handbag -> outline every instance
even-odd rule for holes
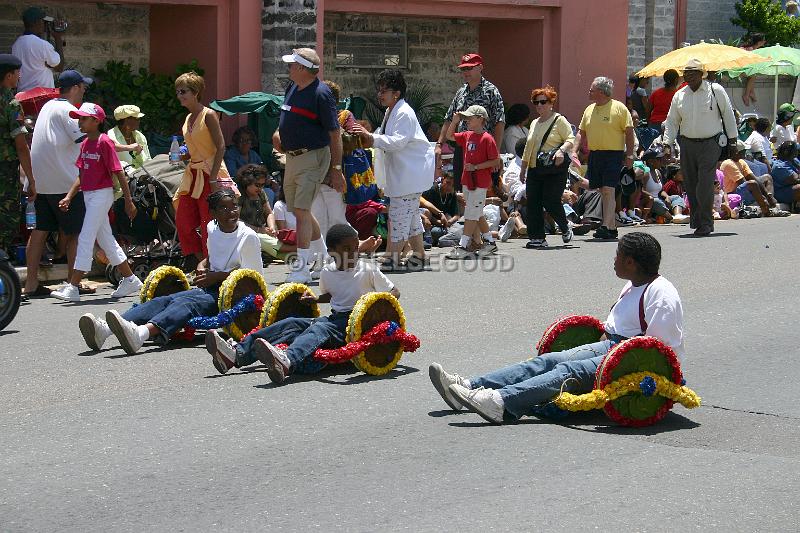
[[[569,163],[569,159],[565,155],[564,160],[560,166],[556,165],[555,160],[555,155],[559,148],[548,151],[542,151],[541,149],[545,142],[548,138],[556,122],[561,115],[556,112],[554,117],[542,138],[536,154],[536,168],[540,173],[551,174],[555,174],[560,173],[568,169]]]
[[[722,124],[723,130],[718,137],[718,143],[721,148],[721,152],[717,162],[725,161],[730,158],[728,148],[728,137],[725,128],[724,118],[719,104],[719,100],[716,95],[716,92],[714,88],[715,83],[710,83],[711,87],[712,97],[715,101]]]

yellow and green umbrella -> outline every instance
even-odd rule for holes
[[[636,74],[640,77],[662,76],[667,70],[672,69],[682,72],[685,65],[691,59],[698,59],[708,71],[725,71],[749,66],[754,64],[771,61],[760,55],[740,48],[718,44],[701,42],[701,43],[671,51],[650,63]]]

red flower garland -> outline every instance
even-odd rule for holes
[[[595,389],[602,389],[612,381],[611,373],[628,351],[637,348],[658,350],[672,367],[672,381],[680,385],[682,381],[682,373],[679,362],[672,348],[658,338],[646,336],[640,336],[626,340],[614,346],[597,370],[596,383]],[[651,425],[659,421],[675,406],[673,400],[667,400],[653,415],[644,419],[633,418],[622,415],[610,401],[605,405],[604,410],[608,417],[622,425],[633,427],[642,427]]]
[[[549,353],[552,345],[558,337],[568,329],[574,326],[593,327],[597,329],[601,334],[605,332],[604,326],[597,318],[586,315],[570,315],[555,320],[545,331],[541,339],[537,342],[536,347],[538,354]]]
[[[396,342],[400,342],[405,352],[415,352],[420,346],[420,342],[417,337],[399,328],[396,323],[386,321],[378,324],[362,336],[360,340],[351,342],[337,349],[317,349],[313,356],[315,360],[324,362],[329,364],[342,363],[349,361],[365,350],[373,346]],[[285,344],[280,344],[276,346],[284,351],[289,346]]]

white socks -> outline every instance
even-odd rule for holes
[[[297,251],[299,262],[297,270],[300,271],[308,272],[310,268],[310,264],[313,262],[314,256],[314,252],[309,248],[298,248]]]
[[[485,232],[487,233],[482,233],[482,237],[486,242],[491,243],[495,240],[491,234],[491,232]]]
[[[310,242],[309,250],[311,250],[316,257],[315,270],[321,270],[323,266],[327,263],[328,259],[328,252],[324,240],[321,238]]]
[[[150,332],[146,325],[140,325],[138,326],[137,327],[137,332],[139,337],[142,342],[146,342],[150,337]]]
[[[459,246],[463,248],[467,248],[469,246],[471,239],[471,237],[463,234],[460,240]]]

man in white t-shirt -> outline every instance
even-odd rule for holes
[[[35,200],[36,216],[36,227],[31,233],[26,251],[27,271],[25,294],[29,296],[46,296],[50,291],[38,285],[38,271],[44,244],[48,233],[62,230],[65,235],[70,277],[76,251],[77,237],[80,232],[85,212],[82,193],[78,193],[72,200],[67,211],[61,210],[58,205],[70,189],[78,175],[77,161],[81,142],[85,136],[79,129],[77,120],[70,118],[69,113],[80,106],[87,86],[93,82],[75,70],[66,70],[59,77],[60,97],[45,103],[37,118],[31,146],[32,169],[36,179],[37,196]]]
[[[563,391],[578,394],[589,392],[593,389],[597,369],[613,346],[625,339],[642,335],[656,337],[671,348],[679,359],[685,354],[683,335],[684,329],[682,303],[675,287],[658,273],[661,257],[661,246],[652,235],[641,232],[631,232],[620,238],[614,263],[614,271],[619,278],[628,280],[617,301],[612,307],[605,324],[605,334],[600,341],[560,352],[548,353],[485,375],[466,379],[456,374],[449,374],[436,362],[430,366],[429,373],[432,383],[448,405],[456,410],[466,407],[491,422],[496,424],[534,414],[539,406],[549,401]]]
[[[37,87],[54,88],[54,72],[59,72],[64,64],[63,48],[64,44],[64,31],[54,32],[54,38],[55,46],[42,37],[45,33],[46,23],[54,21],[41,9],[34,6],[25,10],[22,17],[25,28],[24,34],[17,38],[12,47],[12,53],[22,61],[19,85],[17,89],[21,92]]]

